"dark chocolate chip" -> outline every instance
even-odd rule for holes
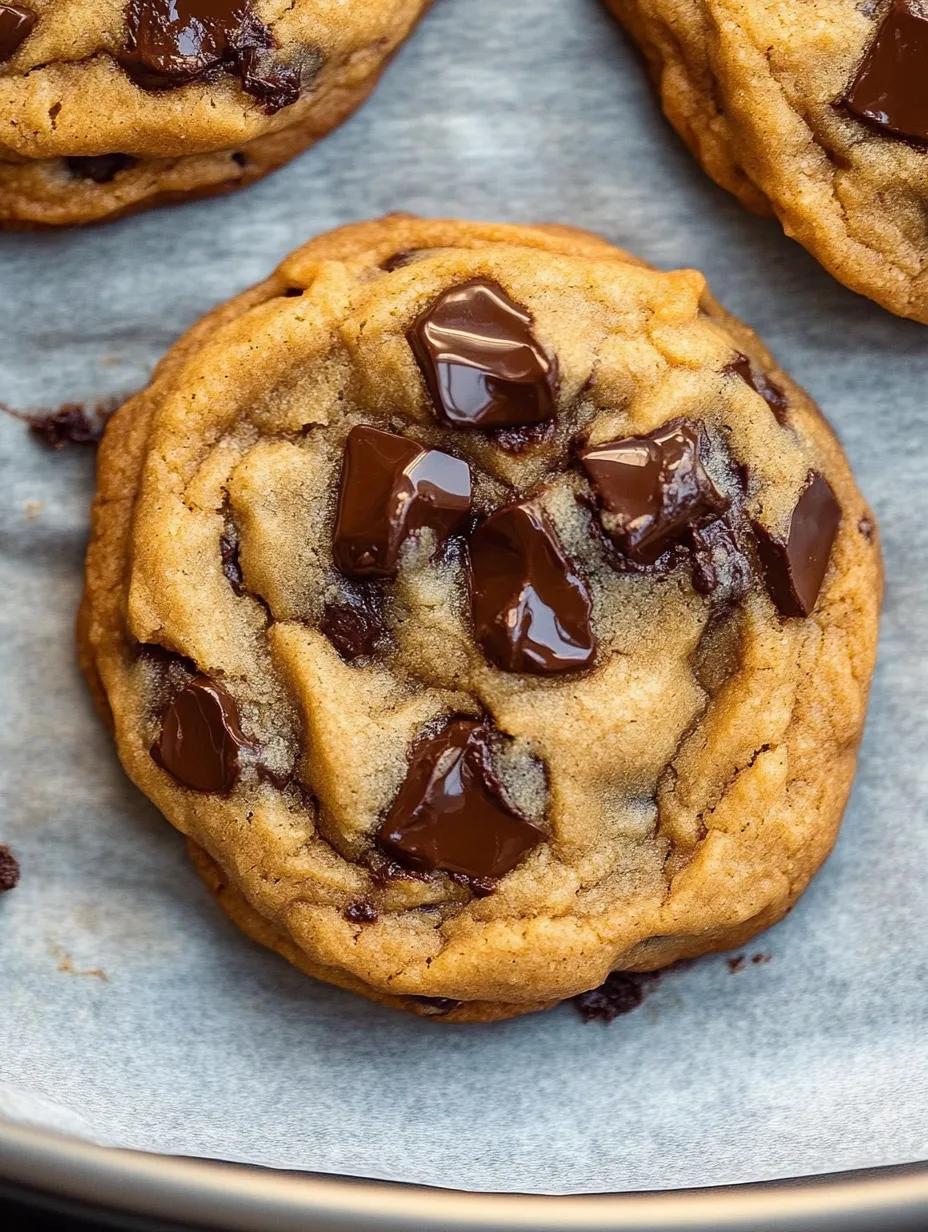
[[[16,858],[7,846],[0,844],[0,893],[7,892],[15,888],[20,881],[20,867]]]
[[[514,811],[503,798],[501,785],[491,769],[487,727],[473,720],[456,719],[438,736],[424,741],[414,750],[407,776],[379,834],[379,842],[389,855],[424,871],[438,869],[475,878],[500,878],[513,869],[545,836],[537,826]]]
[[[497,283],[479,278],[444,292],[422,312],[406,335],[426,382],[437,417],[452,426],[476,428],[516,426],[542,422],[555,416],[558,388],[557,363],[545,354],[534,335],[532,316],[512,300]]]
[[[379,612],[371,605],[360,603],[332,604],[326,604],[320,630],[329,640],[343,659],[350,662],[362,655],[372,654],[383,631],[382,620]]]
[[[638,1008],[643,1002],[649,987],[659,980],[661,973],[612,972],[602,986],[579,995],[573,999],[575,1007],[585,1021],[600,1021],[609,1022]]]
[[[300,95],[300,74],[295,68],[275,63],[271,53],[277,45],[269,28],[254,15],[248,0],[129,0],[126,10],[128,40],[119,61],[129,78],[143,89],[156,91],[178,87],[207,78],[217,71],[237,72],[243,88],[273,113],[297,101]]]
[[[363,925],[375,923],[379,917],[376,909],[369,899],[363,898],[351,904],[346,908],[343,914],[346,921],[350,923]]]
[[[818,472],[809,472],[807,483],[792,513],[786,538],[777,537],[759,523],[753,523],[769,592],[782,615],[805,617],[813,612],[825,576],[832,548],[841,519],[841,507],[827,480]]]
[[[239,774],[239,755],[242,749],[251,747],[241,730],[236,703],[225,689],[205,675],[198,675],[181,689],[164,711],[160,737],[152,752],[157,762],[184,785],[200,792],[228,794],[236,784]]]
[[[789,406],[788,400],[784,390],[763,372],[756,372],[749,358],[742,353],[738,353],[735,359],[727,366],[726,371],[733,372],[742,378],[753,390],[761,395],[779,423],[784,425],[787,421]]]
[[[591,601],[585,584],[565,556],[544,511],[532,502],[509,504],[486,519],[473,534],[468,545],[474,635],[490,660],[505,671],[538,674],[549,674],[586,668],[593,660],[597,643],[591,625]]]
[[[69,171],[74,177],[91,180],[98,184],[110,183],[119,173],[135,166],[137,160],[129,155],[115,153],[88,157],[67,157],[66,162]]]
[[[242,596],[244,592],[244,580],[239,558],[240,546],[238,542],[229,535],[224,533],[220,537],[219,544],[223,575],[228,580],[233,591],[238,596]]]
[[[16,5],[0,5],[0,64],[11,59],[28,37],[38,21],[38,14],[31,9]]]
[[[437,1017],[444,1016],[461,1006],[465,1002],[447,998],[419,996],[410,996],[406,999],[413,1003],[418,1014],[427,1017]]]
[[[914,0],[894,0],[879,28],[844,99],[844,105],[852,114],[885,132],[921,142],[928,142],[928,77],[924,71],[928,60],[928,13]]]
[[[731,501],[717,490],[699,458],[705,434],[701,424],[677,418],[647,435],[619,439],[586,449],[579,455],[602,505],[602,523],[618,548],[635,562],[651,564],[685,531],[715,519],[727,510]]]
[[[471,481],[468,463],[436,450],[428,450],[408,439],[369,427],[355,427],[349,435],[344,456],[332,553],[338,569],[349,577],[386,578],[395,575],[401,546],[410,534],[425,527],[435,531],[440,544],[467,518],[471,503]]]

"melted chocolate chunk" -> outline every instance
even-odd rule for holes
[[[928,59],[928,13],[914,0],[894,0],[864,58],[844,100],[845,107],[855,116],[888,133],[922,142],[928,141],[928,75],[924,72]]]
[[[436,450],[428,450],[408,439],[368,427],[355,427],[349,435],[344,456],[332,553],[338,569],[349,577],[386,578],[395,576],[400,548],[409,535],[427,527],[435,532],[440,544],[467,518],[471,504],[470,469],[465,462]]]
[[[742,543],[738,528],[731,516],[727,515],[709,524],[691,531],[691,564],[694,589],[701,594],[716,595],[722,606],[734,606],[744,598],[750,588],[752,573],[750,561]]]
[[[380,851],[372,850],[365,857],[363,861],[369,870],[373,884],[380,889],[385,889],[395,880],[412,880],[426,883],[432,879],[430,872],[412,868],[387,858]]]
[[[431,1017],[438,1017],[446,1015],[465,1003],[463,1001],[446,998],[410,995],[407,999],[415,1004],[416,1011],[420,1016]]]
[[[779,423],[784,425],[787,421],[789,406],[787,396],[781,387],[771,380],[762,372],[756,373],[749,358],[739,352],[734,360],[728,366],[726,371],[735,373],[763,398]]]
[[[460,719],[452,721],[440,735],[420,743],[413,753],[407,777],[381,829],[378,840],[388,854],[421,870],[442,870],[475,878],[500,878],[510,871],[546,836],[537,826],[514,811],[503,798],[501,785],[491,769],[486,726],[473,720]]]
[[[12,58],[31,33],[38,20],[38,13],[28,8],[16,5],[0,5],[0,64]]]
[[[455,427],[477,428],[517,426],[544,422],[555,416],[558,388],[557,363],[549,359],[534,336],[532,315],[513,301],[497,283],[479,278],[446,291],[421,314],[406,335],[426,382],[438,418]]]
[[[728,509],[731,501],[717,490],[699,458],[704,435],[703,426],[684,419],[675,419],[646,435],[619,439],[586,449],[579,455],[601,503],[603,525],[619,549],[637,563],[651,564],[686,530],[713,520]]]
[[[131,80],[144,89],[154,91],[174,88],[205,79],[218,71],[237,72],[243,88],[260,102],[270,114],[297,101],[300,95],[300,75],[295,68],[274,63],[272,52],[276,45],[272,32],[253,13],[248,0],[129,0],[127,7],[127,42],[119,62]]]
[[[820,473],[810,471],[806,485],[792,513],[786,539],[776,537],[760,524],[754,523],[760,558],[764,569],[768,590],[778,609],[785,616],[807,617],[814,610],[827,568],[832,548],[841,519],[841,508],[830,485]]]
[[[362,655],[372,655],[383,629],[380,613],[372,605],[360,603],[326,604],[321,629],[343,659],[350,662]]]
[[[633,1011],[642,1004],[649,988],[659,980],[661,973],[612,972],[603,985],[573,998],[574,1006],[586,1022],[595,1021],[611,1022],[617,1017]]]
[[[350,923],[363,925],[375,923],[379,917],[376,909],[369,899],[363,898],[348,906],[343,913],[345,920]]]
[[[404,267],[416,260],[419,255],[420,250],[401,250],[382,261],[379,268],[385,272],[391,272]]]
[[[489,659],[504,671],[538,674],[549,674],[583,669],[593,661],[597,642],[591,626],[591,604],[586,585],[568,561],[543,510],[530,501],[508,505],[482,522],[468,543],[474,635]]]
[[[453,872],[448,875],[453,882],[470,891],[475,897],[480,898],[488,897],[496,891],[498,883],[492,878],[485,877],[481,878],[470,877],[463,874]]]
[[[240,597],[244,594],[244,580],[239,558],[240,548],[239,543],[227,534],[221,534],[219,542],[220,553],[223,574],[230,584],[234,593]]]
[[[18,861],[6,845],[0,844],[0,893],[7,892],[15,888],[20,881],[20,867]]]
[[[160,738],[151,751],[157,763],[184,785],[200,792],[228,794],[238,781],[240,751],[251,747],[241,730],[236,703],[226,690],[205,675],[199,675],[189,682],[174,698],[164,711]]]
[[[65,160],[69,172],[75,177],[90,180],[98,184],[110,183],[121,172],[135,166],[137,160],[132,156],[119,153],[85,157],[69,157]]]

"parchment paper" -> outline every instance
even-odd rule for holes
[[[366,108],[321,146],[254,190],[82,232],[0,237],[0,399],[18,407],[132,391],[175,337],[211,306],[256,280],[311,233],[393,209],[475,218],[564,221],[597,230],[658,265],[703,268],[722,301],[753,325],[832,418],[881,520],[889,578],[880,662],[855,792],[836,853],[789,919],[746,951],[773,956],[733,973],[722,955],[666,977],[640,1010],[607,1026],[583,1023],[571,1007],[495,1026],[443,1027],[394,1014],[309,980],[246,940],[221,916],[187,863],[181,840],[124,778],[77,674],[72,638],[94,465],[90,452],[47,453],[13,420],[0,414],[0,656],[0,835],[21,857],[22,885],[0,902],[0,1107],[7,1115],[138,1148],[469,1189],[560,1193],[709,1185],[928,1158],[926,901],[928,770],[926,380],[928,333],[843,290],[773,224],[751,218],[703,176],[659,116],[635,54],[594,0],[439,0]]]

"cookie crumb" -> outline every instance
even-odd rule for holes
[[[20,866],[16,858],[7,846],[0,844],[0,893],[8,892],[18,885],[21,874]]]

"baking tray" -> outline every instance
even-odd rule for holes
[[[867,819],[921,798],[912,789],[928,736],[919,703],[928,693],[908,617],[928,610],[928,591],[907,559],[928,559],[928,519],[911,519],[895,488],[918,493],[917,451],[888,442],[879,425],[894,414],[924,440],[924,327],[900,321],[842,290],[771,224],[752,219],[703,177],[658,115],[636,59],[596,0],[439,0],[366,109],[317,149],[254,189],[225,199],[148,215],[84,233],[3,238],[0,258],[23,293],[8,316],[30,318],[42,350],[25,363],[13,329],[0,397],[17,407],[126,393],[145,380],[151,362],[201,313],[262,276],[290,249],[328,227],[397,208],[426,215],[569,223],[599,231],[661,267],[691,265],[705,270],[719,298],[757,328],[779,359],[833,415],[866,493],[882,519],[890,583],[879,703],[868,735],[852,827],[858,847],[844,843],[775,942],[777,962],[750,970],[789,997],[787,936],[799,937],[805,920],[831,921],[823,931],[844,938],[842,908],[872,919],[898,887],[883,880],[879,829]],[[816,1176],[781,1182],[654,1192],[650,1184],[627,1182],[637,1192],[549,1197],[467,1192],[336,1176],[282,1171],[102,1147],[0,1120],[0,1183],[30,1202],[97,1210],[96,1220],[133,1218],[228,1230],[546,1229],[874,1229],[928,1226],[928,1164],[819,1174],[869,1161],[848,1154],[824,1161]],[[903,963],[901,935],[922,937],[911,902],[879,939],[881,961],[870,968],[914,987],[928,987],[928,959]],[[860,1141],[889,1140],[895,1109],[892,1085],[882,1084],[879,1110],[865,1091],[846,1090],[847,1115]],[[858,969],[828,963],[825,943],[806,927],[800,951],[821,962],[823,1007],[854,993],[839,981]],[[62,456],[42,480],[73,509],[86,495],[75,477],[80,464]],[[896,780],[878,765],[896,735],[908,744],[912,777]],[[822,1033],[842,1066],[856,1042],[829,1026]],[[75,572],[81,525],[63,519],[69,555],[58,564]],[[648,1006],[614,1025],[610,1045],[617,1054]],[[923,866],[928,852],[898,833],[887,838],[902,846],[911,871]],[[923,1158],[926,1138],[911,1132],[892,1159]],[[881,359],[892,372],[885,393],[866,379]],[[248,943],[219,938],[229,962]],[[846,885],[851,865],[873,867],[868,877]],[[692,973],[697,998],[713,983]],[[923,1011],[909,1029],[928,1038]],[[905,1040],[897,1022],[884,1051]],[[854,370],[844,371],[843,355],[857,352]],[[703,1012],[717,1023],[718,1000]],[[574,1188],[596,1189],[597,1175]],[[187,1155],[215,1153],[200,1144]],[[691,1168],[688,1185],[704,1178]]]
[[[906,1165],[772,1183],[680,1191],[560,1197],[481,1194],[270,1170],[97,1147],[62,1136],[0,1123],[0,1180],[14,1185],[19,1195],[36,1203],[131,1227],[140,1218],[150,1227],[217,1229],[227,1232],[564,1232],[806,1232],[880,1232],[891,1229],[924,1229],[928,1220],[928,1164]]]

